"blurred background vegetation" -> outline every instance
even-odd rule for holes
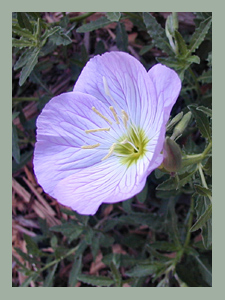
[[[212,207],[211,178],[212,160],[211,156],[212,140],[211,136],[212,72],[212,13],[200,12],[167,13],[157,12],[152,13],[122,12],[109,13],[87,12],[53,13],[15,12],[12,16],[12,55],[13,59],[12,80],[12,188],[12,223],[13,235],[12,286],[17,287],[83,287],[87,286],[136,287],[207,287],[212,285],[211,261],[212,243],[211,217]],[[171,119],[167,128],[167,135],[171,136],[186,114],[191,111],[191,118],[183,131],[175,138],[183,154],[182,166],[174,178],[163,169],[157,169],[149,175],[145,188],[140,194],[129,200],[112,205],[102,205],[95,216],[82,216],[58,204],[56,200],[47,195],[37,183],[33,171],[32,158],[35,141],[36,120],[43,107],[52,97],[64,92],[71,91],[82,69],[88,60],[95,55],[118,50],[128,52],[139,60],[148,69],[159,61],[176,70],[182,81],[182,90],[171,114]]]

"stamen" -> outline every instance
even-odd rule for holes
[[[127,114],[123,109],[122,111],[122,117],[125,128],[127,129],[127,122],[129,118]]]
[[[121,144],[125,144],[127,143],[130,144],[138,153],[139,151],[134,144],[126,139],[125,140],[120,143]]]
[[[112,107],[114,106],[110,106],[109,108],[113,114],[117,124],[120,124],[119,121],[117,114],[114,108]]]
[[[114,151],[115,147],[117,144],[118,143],[113,143],[111,147],[110,148],[109,152],[105,157],[101,159],[102,161],[106,159],[111,156]]]
[[[111,129],[109,128],[98,128],[100,129],[95,129],[85,130],[85,133],[89,134],[88,133],[103,131],[108,131]]]
[[[98,115],[106,121],[111,125],[112,125],[112,122],[98,111],[95,107],[92,107],[92,110]]]
[[[89,145],[81,146],[82,149],[93,149],[98,147],[99,146],[101,145],[98,143],[97,144],[91,145]]]

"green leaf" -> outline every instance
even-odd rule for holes
[[[25,28],[27,28],[31,33],[33,30],[33,28],[31,23],[30,22],[28,16],[27,18],[27,13],[19,12],[17,12],[17,16],[18,22],[20,26],[20,27]]]
[[[150,13],[144,12],[143,15],[143,19],[146,26],[147,31],[150,36],[153,40],[152,42],[160,49],[162,50],[169,55],[173,55],[173,52],[168,42],[168,40],[165,31],[152,15]]]
[[[38,61],[38,57],[40,50],[39,48],[35,48],[30,54],[30,55],[26,63],[21,72],[19,82],[19,84],[21,87],[29,76],[33,69],[37,63]]]
[[[147,198],[148,194],[148,185],[146,182],[144,189],[138,194],[136,196],[139,202],[144,203]]]
[[[204,171],[207,175],[212,176],[212,157],[209,157],[206,163],[203,168]]]
[[[199,81],[203,83],[212,83],[212,69],[210,69],[208,70],[203,72],[202,75],[197,78],[198,80]]]
[[[200,59],[197,55],[193,55],[185,59],[187,63],[186,64],[187,67],[189,67],[189,65],[193,63],[200,64]]]
[[[12,31],[17,35],[22,37],[27,38],[36,42],[36,38],[29,30],[25,28],[21,28],[18,24],[13,24],[12,27]]]
[[[22,48],[27,47],[33,47],[35,46],[35,42],[33,41],[31,41],[27,39],[21,38],[22,39],[17,39],[13,38],[12,41],[12,47]]]
[[[13,173],[18,171],[19,170],[25,165],[29,162],[33,154],[33,150],[29,150],[31,151],[28,151],[22,154],[20,158],[20,163],[16,163],[14,160],[12,163],[12,171]]]
[[[24,51],[17,61],[14,66],[14,70],[16,70],[23,67],[27,62],[29,58],[31,53],[32,53],[32,49],[28,49]]]
[[[175,38],[178,46],[179,56],[183,57],[187,56],[188,53],[188,49],[186,44],[181,34],[176,30],[175,33]]]
[[[187,172],[183,174],[179,175],[179,181],[178,183],[174,177],[172,177],[157,186],[156,190],[161,190],[166,191],[179,189],[180,188],[189,182],[192,178],[192,177],[195,173],[197,169],[195,167],[195,170],[189,173]]]
[[[165,265],[163,263],[159,262],[154,262],[154,263],[143,265],[145,264],[141,265],[142,264],[137,265],[129,271],[126,272],[126,275],[130,277],[141,277],[153,275],[160,270],[164,269],[165,267]]]
[[[118,22],[120,20],[121,14],[120,12],[107,12],[106,14],[108,19],[112,22]]]
[[[50,29],[45,31],[43,35],[41,37],[42,42],[42,46],[44,45],[47,39],[53,35],[58,32],[62,29],[60,26],[56,26]]]
[[[211,246],[212,242],[212,218],[209,217],[207,221],[201,226],[203,242],[205,248],[209,248]],[[196,197],[196,207],[195,207],[197,215],[197,220],[203,215],[204,215],[207,210],[208,212],[208,208],[211,204],[211,201],[206,197],[198,195]],[[210,213],[210,209],[209,207],[209,211]],[[208,214],[207,212],[206,216],[207,218],[207,214]]]
[[[207,116],[212,117],[212,110],[208,108],[203,106],[199,106],[198,108],[197,106],[197,110],[201,111],[207,115]]]
[[[51,287],[53,286],[54,276],[58,266],[58,263],[56,263],[52,268],[48,270],[48,274],[45,279],[43,285],[43,287]]]
[[[17,128],[16,127],[13,123],[12,126],[12,155],[16,162],[17,163],[19,164],[20,162],[20,150],[18,142]]]
[[[66,222],[68,223],[64,223],[61,225],[57,225],[50,228],[50,231],[59,232],[60,232],[67,237],[68,237],[69,242],[78,238],[83,231],[84,230],[83,226],[78,225],[71,222]]]
[[[210,16],[209,18],[208,18],[201,22],[199,26],[195,31],[191,38],[190,43],[188,49],[189,47],[189,53],[193,53],[198,48],[205,38],[206,35],[210,28],[211,27],[212,19]]]
[[[68,287],[74,287],[76,284],[78,280],[77,279],[78,274],[80,274],[82,266],[82,255],[80,255],[76,258],[75,258],[70,272],[68,285],[70,286]]]
[[[139,55],[143,56],[141,55],[143,55],[153,48],[153,44],[151,45],[149,45],[143,46],[139,53]]]
[[[194,185],[197,193],[203,196],[205,196],[209,198],[210,200],[212,196],[212,194],[211,190],[210,190],[199,185]]]
[[[68,45],[73,42],[72,41],[68,35],[62,32],[57,32],[51,36],[50,39],[54,44],[58,46],[58,45],[62,45],[64,46]]]
[[[94,276],[82,274],[81,274],[76,278],[81,281],[87,284],[95,286],[108,287],[114,284],[114,280],[111,279],[107,277],[103,276]]]
[[[201,133],[203,137],[204,137],[210,141],[211,141],[211,131],[208,117],[201,111],[196,109],[198,108],[194,105],[189,105],[188,107],[191,111],[196,120],[197,126]]]
[[[116,44],[119,50],[126,52],[127,52],[128,42],[128,37],[127,32],[126,32],[124,23],[120,23],[120,21],[117,25],[116,30]]]
[[[203,227],[208,220],[212,217],[212,204],[210,204],[203,214],[202,214],[191,228],[190,231],[191,232],[195,231]]]
[[[33,239],[29,236],[24,234],[24,239],[26,243],[27,252],[32,255],[37,256],[38,256],[42,253],[39,249],[37,245]]]
[[[79,33],[89,32],[103,27],[108,25],[112,23],[108,18],[103,16],[103,17],[100,18],[94,21],[92,21],[89,23],[83,25],[78,28],[77,31]]]

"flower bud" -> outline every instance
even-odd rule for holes
[[[190,112],[189,112],[185,114],[182,119],[174,129],[173,134],[172,133],[171,139],[173,139],[173,140],[177,137],[181,135],[188,125],[189,122],[191,118],[192,113]]]
[[[175,141],[168,137],[167,137],[164,143],[163,152],[163,168],[170,172],[176,172],[181,168],[182,160],[182,156],[181,151],[179,146]]]

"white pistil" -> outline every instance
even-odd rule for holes
[[[81,146],[82,149],[93,149],[99,147],[100,145],[98,142],[97,144],[91,145],[89,145]]]
[[[92,107],[92,110],[98,115],[106,121],[111,125],[112,125],[112,123],[108,118],[103,115],[94,107]]]
[[[117,114],[114,108],[112,107],[114,106],[110,106],[109,108],[111,111],[112,112],[117,124],[120,124],[119,121]]]
[[[119,144],[123,144],[122,145],[127,143],[131,145],[137,152],[139,151],[134,144],[126,139]]]
[[[110,148],[109,152],[105,157],[101,159],[102,161],[110,157],[114,151],[115,147],[117,144],[118,143],[113,143],[111,147]]]
[[[85,133],[88,133],[86,134],[90,133],[102,131],[108,131],[111,129],[109,128],[100,128],[98,129],[93,129],[85,130]]]

